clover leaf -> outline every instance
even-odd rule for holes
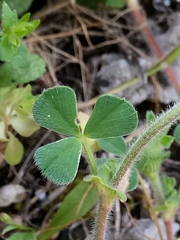
[[[88,156],[89,149],[87,152],[87,138],[98,138],[117,137],[130,133],[137,126],[137,115],[135,110],[132,105],[127,102],[123,99],[118,98],[114,96],[104,96],[99,98],[96,104],[91,116],[85,126],[81,126],[81,121],[77,122],[79,119],[77,111],[76,98],[74,91],[70,88],[65,86],[55,86],[57,87],[50,88],[44,91],[35,102],[33,109],[33,115],[36,122],[41,126],[69,137],[65,139],[40,147],[35,153],[35,159],[36,163],[44,175],[57,184],[66,184],[70,182],[75,178],[78,168],[82,147],[83,147]],[[119,139],[120,144],[123,139]],[[93,159],[91,159],[90,164],[92,164]],[[94,161],[93,165],[97,165]],[[94,171],[92,167],[91,171]],[[126,150],[124,144],[123,146]],[[98,184],[102,182],[101,180]]]

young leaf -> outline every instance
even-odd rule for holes
[[[79,133],[79,128],[77,124],[76,123],[77,114],[76,103],[76,97],[72,89],[68,87],[62,86],[60,87],[56,87],[50,88],[44,91],[42,94],[36,101],[33,108],[33,112],[34,118],[38,124],[46,128],[65,135],[70,136],[77,136]]]
[[[176,142],[180,144],[180,125],[177,125],[174,131],[174,134],[175,140],[178,141]]]
[[[52,181],[57,184],[67,184],[71,182],[75,177],[77,173],[81,153],[81,149],[82,147],[80,142],[77,138],[71,137],[72,138],[68,138],[52,143],[46,145],[37,149],[34,156],[35,156],[36,163],[41,170],[42,170],[42,174]]]
[[[9,140],[7,144],[7,146],[5,150],[5,159],[7,163],[11,165],[15,165],[19,163],[21,160],[23,156],[24,150],[23,146],[19,140],[15,137],[14,136],[13,134],[9,132],[8,135],[9,133]]]
[[[136,128],[138,119],[136,111],[132,105],[123,99],[121,99],[115,96],[105,95],[100,97],[97,101],[91,116],[85,127],[84,134],[89,138],[105,138],[123,136],[128,134],[134,130]]]
[[[9,122],[12,126],[15,131],[19,134],[24,137],[29,137],[33,134],[40,128],[32,118],[28,117],[21,117],[15,116],[10,118],[9,117]]]
[[[6,2],[3,2],[2,7],[2,23],[3,31],[6,33],[9,29],[10,28],[18,22],[18,19],[17,14],[15,10],[13,12],[10,8]]]
[[[28,22],[31,15],[30,13],[26,13],[26,14],[22,16],[22,17],[19,21],[19,23],[24,22]]]
[[[10,225],[6,227],[5,227],[2,232],[3,235],[15,229],[16,229],[16,227],[11,225]]]
[[[36,240],[36,237],[35,232],[22,232],[20,233],[16,233],[11,236],[12,237],[7,238],[7,240]]]
[[[5,63],[1,66],[0,67],[0,87],[3,87],[13,85],[11,84],[17,85],[23,83],[27,83],[31,81],[33,81],[40,77],[45,71],[45,63],[41,58],[34,54],[30,54],[28,51],[27,47],[25,45],[21,44],[19,48],[17,53],[18,55],[12,58],[9,62]]]
[[[136,169],[134,168],[134,169],[130,171],[132,171],[129,177],[129,185],[126,190],[126,192],[133,191],[135,189],[136,189],[137,186],[139,181],[138,177],[138,173]]]
[[[110,152],[116,154],[118,156],[124,155],[126,153],[127,149],[127,147],[125,143],[123,138],[121,137],[116,137],[114,138],[106,138],[98,139],[98,144],[100,147],[102,149],[108,152]]]
[[[51,236],[58,232],[67,227],[71,224],[82,218],[96,203],[98,199],[98,196],[96,190],[93,185],[94,184],[87,183],[82,181],[66,196],[62,204],[56,213],[54,214],[50,223],[44,230],[37,238],[39,240],[49,240]]]
[[[146,114],[146,121],[149,126],[151,123],[151,122],[155,121],[156,117],[153,111],[147,111]]]
[[[172,144],[174,140],[174,137],[169,135],[165,135],[160,138],[160,142],[164,147],[168,149],[168,147],[169,149]]]

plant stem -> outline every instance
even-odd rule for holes
[[[177,103],[170,109],[160,115],[151,125],[147,127],[131,146],[128,152],[125,156],[122,162],[122,163],[116,173],[113,182],[114,186],[118,186],[122,179],[124,175],[128,170],[132,164],[138,160],[140,154],[143,150],[144,148],[149,142],[151,140],[160,134],[165,129],[170,128],[171,125],[179,119],[180,119],[180,103]]]
[[[168,240],[174,240],[174,238],[172,228],[172,221],[168,221],[164,222],[167,234]]]
[[[160,181],[160,179],[157,173],[157,176],[152,179],[150,179],[150,181],[153,191],[154,191],[157,203],[157,205],[161,205],[164,204],[165,200],[164,194],[163,192],[162,185]]]
[[[105,240],[107,222],[109,213],[111,208],[111,203],[110,205],[106,203],[105,198],[106,197],[101,196],[98,205],[97,210],[97,214],[95,222],[95,226],[92,240]]]
[[[149,212],[152,218],[156,225],[160,239],[161,240],[163,240],[163,238],[160,226],[158,220],[158,219],[153,209],[153,207],[151,199],[148,193],[144,184],[144,182],[140,174],[137,176],[139,177],[139,181],[141,185],[143,191],[146,199],[148,203],[149,207]]]
[[[93,175],[97,175],[97,167],[94,159],[93,154],[87,141],[87,138],[83,136],[81,138],[83,147],[87,155],[90,167],[91,167],[91,171]]]
[[[142,32],[148,44],[157,57],[160,58],[164,55],[163,54],[156,41],[150,31],[148,27],[146,18],[142,15],[140,9],[139,10],[139,5],[137,0],[128,0],[127,2],[129,7],[132,8],[132,12],[136,20],[139,25],[143,25]],[[171,67],[169,66],[167,66],[166,71],[166,73],[169,78],[176,89],[176,90],[180,95],[180,86],[179,82],[176,77]]]

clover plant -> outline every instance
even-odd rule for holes
[[[112,95],[102,95],[97,101],[91,115],[86,124],[82,127],[78,117],[75,94],[71,88],[63,86],[58,86],[46,90],[38,97],[33,107],[33,114],[34,118],[39,125],[51,130],[65,135],[66,137],[56,142],[48,144],[39,148],[35,153],[35,161],[37,165],[41,170],[43,175],[52,181],[57,184],[67,184],[74,180],[79,166],[80,156],[82,151],[86,153],[89,166],[90,174],[84,178],[85,181],[94,183],[99,195],[99,201],[97,209],[97,215],[95,219],[95,224],[92,236],[92,240],[102,240],[106,238],[107,219],[114,200],[118,197],[122,202],[127,200],[126,192],[135,188],[137,184],[137,172],[135,163],[140,160],[146,146],[159,137],[166,133],[167,129],[180,118],[180,104],[178,103],[157,118],[153,120],[136,140],[134,140],[128,150],[125,145],[122,137],[130,133],[136,128],[138,120],[136,111],[132,105],[125,100]],[[91,147],[89,143],[89,139],[96,140],[100,146],[106,150],[114,152],[117,157],[106,159],[95,159]],[[168,146],[173,139],[166,137],[162,141],[164,146]],[[117,151],[118,145],[123,146],[121,151]],[[167,186],[167,192],[170,190]]]

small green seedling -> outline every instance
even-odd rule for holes
[[[21,43],[20,39],[26,36],[35,30],[38,26],[40,22],[39,20],[35,20],[30,22],[29,23],[30,13],[25,14],[19,21],[18,19],[17,12],[14,10],[13,12],[10,8],[7,4],[7,3],[3,2],[2,9],[2,30],[0,33],[0,60],[3,61],[9,61],[13,56],[17,55],[18,48],[20,47]]]
[[[99,195],[99,201],[95,226],[92,236],[92,240],[101,240],[105,239],[107,222],[109,212],[115,199],[118,198],[122,201],[127,201],[126,192],[130,189],[134,189],[137,184],[137,175],[136,168],[134,164],[140,160],[145,148],[151,141],[156,139],[167,131],[168,128],[180,118],[180,103],[176,104],[170,109],[151,122],[138,138],[133,142],[128,150],[123,142],[122,136],[129,134],[137,127],[137,114],[133,106],[125,100],[114,96],[106,95],[100,97],[97,101],[91,116],[83,129],[79,123],[75,94],[71,88],[63,86],[57,86],[44,91],[35,102],[33,109],[33,114],[34,118],[38,124],[46,128],[64,135],[68,137],[53,143],[40,147],[35,153],[35,159],[37,166],[41,169],[42,174],[57,184],[67,184],[74,180],[79,166],[80,156],[82,151],[86,152],[91,174],[84,178],[85,181],[94,183]],[[106,150],[114,152],[118,157],[111,159],[94,159],[93,153],[89,144],[89,139],[97,139],[100,146]],[[161,142],[166,145],[173,140],[165,137]],[[122,146],[122,152],[117,150],[116,141],[118,146]]]

